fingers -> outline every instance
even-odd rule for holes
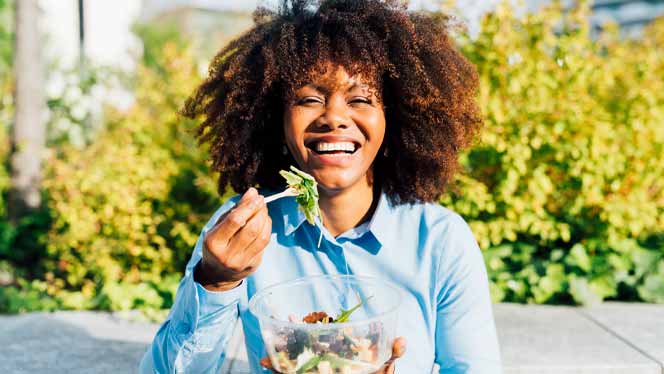
[[[393,343],[392,358],[395,359],[402,357],[405,354],[406,350],[406,339],[402,337],[397,337]]]
[[[224,246],[234,235],[247,224],[250,219],[265,205],[263,196],[259,195],[254,188],[250,188],[238,203],[215,228],[214,239]]]
[[[406,351],[406,341],[404,337],[399,337],[394,340],[392,348],[392,355],[390,359],[385,363],[383,373],[390,374],[394,374],[395,366],[395,361],[404,355]]]
[[[269,243],[271,239],[272,229],[272,222],[270,217],[268,216],[263,226],[263,230],[255,240],[248,246],[246,250],[248,254],[252,256],[251,260],[249,262],[249,266],[253,269],[257,268],[260,264],[262,259],[263,252]]]
[[[260,238],[261,242],[265,235],[265,225],[269,224],[271,230],[271,221],[265,203],[262,208],[258,211],[248,220],[244,226],[235,233],[228,243],[228,250],[233,253],[241,253],[248,259],[254,256],[256,252],[249,249],[255,241]]]
[[[252,199],[258,195],[258,191],[254,188],[250,187],[242,196],[239,201],[236,202],[232,209],[231,209],[221,216],[219,218],[215,224],[216,225],[223,221],[224,218],[237,207],[245,205],[249,203]]]
[[[229,251],[235,255],[231,260],[229,265],[234,266],[237,271],[241,271],[247,273],[253,272],[261,264],[263,252],[267,246],[271,238],[272,227],[270,218],[267,213],[259,212],[253,217],[249,223],[234,236],[229,244]],[[260,233],[256,234],[253,227],[255,226],[254,222],[258,222],[262,220],[263,224]],[[261,217],[264,213],[266,217]]]
[[[273,370],[274,370],[271,363],[270,359],[267,357],[265,357],[260,360],[261,367],[262,366],[268,369]]]

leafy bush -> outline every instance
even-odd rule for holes
[[[98,134],[98,140],[82,151],[72,147],[63,146],[60,153],[49,161],[50,169],[44,188],[49,192],[49,206],[54,222],[47,235],[47,257],[43,262],[45,275],[52,279],[50,293],[56,296],[64,290],[76,290],[65,307],[79,308],[84,307],[115,309],[146,308],[162,308],[170,306],[177,281],[199,233],[201,222],[205,221],[219,204],[214,179],[204,160],[205,152],[198,150],[188,122],[178,116],[177,112],[187,94],[194,88],[196,72],[191,57],[166,43],[162,58],[168,77],[167,81],[154,70],[142,68],[136,73],[141,79],[136,88],[136,102],[128,112],[116,113],[109,111],[105,130]]]
[[[176,115],[178,110],[199,79],[192,55],[164,38],[157,38],[158,46],[151,46],[151,61],[136,72],[135,103],[127,112],[107,110],[103,127],[94,132],[96,140],[87,146],[79,142],[68,142],[68,136],[52,137],[44,184],[46,209],[27,216],[17,226],[9,225],[3,211],[0,222],[0,311],[13,312],[60,308],[73,309],[142,309],[150,313],[170,306],[181,274],[201,227],[219,204],[214,176],[205,163],[206,152],[197,146],[192,133],[192,124]],[[91,68],[82,84],[87,85],[78,91],[68,83],[60,98],[56,95],[50,99],[52,134],[59,135],[58,118],[82,122],[73,113],[100,74]],[[6,131],[0,131],[0,157],[5,160],[8,154]],[[0,168],[0,191],[5,192],[9,184],[6,168]],[[10,108],[3,108],[1,119],[11,120]],[[77,100],[67,100],[72,89],[79,93]],[[10,86],[7,82],[5,93],[11,98]]]
[[[459,179],[458,194],[452,194],[443,200],[468,219],[485,253],[492,284],[492,293],[495,301],[590,303],[604,299],[664,301],[664,142],[664,58],[664,20],[649,27],[639,41],[621,40],[615,27],[611,27],[595,41],[589,36],[587,4],[583,4],[566,13],[555,4],[540,12],[519,18],[505,5],[485,18],[477,40],[462,42],[465,53],[478,66],[481,83],[480,101],[486,116],[486,126],[481,143],[465,155],[463,163],[468,173]]]
[[[456,188],[440,200],[467,218],[485,254],[494,300],[545,303],[590,303],[605,299],[664,302],[664,133],[664,20],[650,27],[641,40],[621,40],[613,28],[593,40],[586,25],[586,4],[565,13],[556,4],[539,13],[516,18],[507,6],[486,17],[477,40],[460,37],[461,50],[478,66],[481,83],[480,101],[487,120],[482,140],[461,159],[466,172],[458,177]],[[0,280],[8,273],[14,286],[0,288],[0,312],[63,308],[155,311],[170,307],[178,281],[202,225],[219,204],[215,180],[206,163],[207,152],[196,145],[191,132],[193,124],[175,114],[199,80],[195,60],[180,41],[169,42],[173,35],[141,28],[148,44],[144,66],[137,71],[135,102],[128,112],[108,111],[103,128],[93,143],[82,149],[64,144],[54,148],[47,162],[46,210],[27,218],[16,228],[0,220]],[[0,131],[0,158],[7,159],[6,132]],[[5,169],[0,169],[0,191],[5,191],[9,180]],[[5,130],[9,111],[1,109],[0,123]]]

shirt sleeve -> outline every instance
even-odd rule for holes
[[[144,355],[140,364],[140,373],[199,373],[218,372],[225,358],[224,349],[231,336],[238,318],[238,303],[246,292],[245,281],[232,290],[221,292],[212,292],[205,289],[193,279],[194,267],[201,261],[203,240],[208,230],[212,228],[220,216],[232,207],[239,198],[234,197],[219,208],[204,227],[198,239],[193,252],[185,270],[185,274],[178,287],[175,300],[167,318],[158,331],[150,346]]]
[[[481,252],[467,223],[455,213],[448,228],[440,261],[437,301],[436,338],[436,354],[435,361],[439,366],[439,374],[501,374],[502,370],[499,348],[489,291],[488,277]]]

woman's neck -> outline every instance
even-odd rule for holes
[[[372,215],[378,202],[378,198],[371,184],[367,183],[360,183],[346,190],[330,192],[324,191],[320,191],[319,205],[321,210],[322,220],[323,224],[331,234],[335,237],[360,224],[368,220]]]

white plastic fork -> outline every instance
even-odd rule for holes
[[[294,188],[288,188],[282,192],[275,194],[272,195],[264,199],[266,204],[276,200],[280,198],[292,196],[296,196],[300,193]]]

